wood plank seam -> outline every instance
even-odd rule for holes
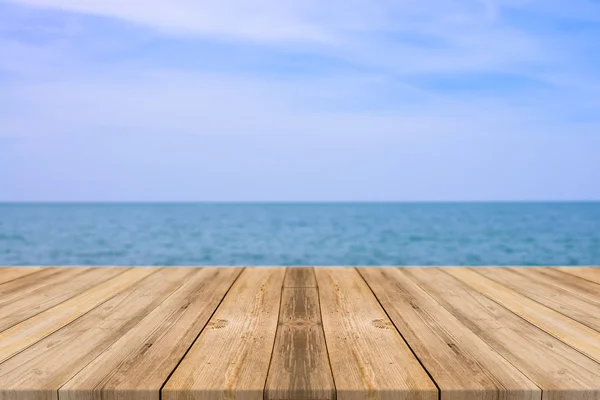
[[[0,329],[0,333],[5,331],[20,323],[24,322],[28,319],[33,318],[51,308],[59,305],[70,300],[75,297],[86,291],[94,288],[95,287],[128,271],[131,268],[122,268],[122,271],[116,274],[102,279],[98,279],[95,284],[94,284],[89,287],[76,292],[74,291],[72,295],[66,298],[52,306],[45,309],[41,309],[36,313],[29,315],[27,318],[14,323],[12,325],[4,327]],[[91,268],[90,270],[83,272],[81,275],[92,272]],[[36,273],[26,275],[28,278]],[[56,284],[61,284],[61,282],[57,282]],[[43,287],[38,289],[39,290],[43,289]],[[71,277],[72,280],[75,277]]]
[[[275,337],[263,399],[267,400],[304,399],[335,400],[336,396],[333,380],[333,373],[328,355],[320,310],[319,296],[314,268],[299,268],[287,267],[282,290],[278,320]]]
[[[585,278],[580,275],[578,275],[574,273],[570,273],[568,269],[572,269],[576,270],[578,268],[587,268],[585,267],[548,267],[555,271],[560,272],[560,274],[566,274],[567,276],[574,277],[593,283],[599,286],[600,289],[600,284],[591,280]],[[595,268],[596,268],[600,270],[600,266],[598,267],[586,267],[590,269]]]
[[[199,331],[195,338],[190,344],[187,350],[183,354],[179,361],[173,368],[164,381],[159,390],[159,400],[163,400],[163,389],[171,377],[180,365],[189,352],[203,332],[205,331],[206,327],[212,319],[224,300],[227,296],[232,288],[243,273],[247,267],[243,267],[240,272],[233,281],[217,305],[212,312],[203,328]]]
[[[210,329],[205,329],[162,389],[163,399],[169,400],[210,399],[262,399],[264,394],[264,384],[271,358],[271,351],[277,326],[282,283],[285,273],[285,268],[279,267],[246,268],[218,309],[209,323]]]
[[[528,376],[527,371],[520,368],[508,358],[501,352],[497,351],[499,355],[516,369],[526,376]],[[528,321],[505,307],[495,302],[494,303],[498,304],[498,306],[503,308],[514,315],[522,320],[538,329],[543,332],[545,332],[539,328],[529,321]],[[536,382],[532,379],[531,381],[540,389],[541,395],[541,399],[545,399],[547,397],[544,389]],[[445,308],[438,300],[434,298],[434,300],[441,306],[439,307]],[[455,277],[450,275],[451,278],[460,282],[462,282]],[[443,269],[439,269],[443,272],[447,274]]]
[[[158,271],[154,268],[138,268],[136,274],[121,278],[120,282],[111,281],[116,292],[124,286],[124,281],[134,282],[120,293],[67,327],[44,339],[0,366],[0,381],[4,382],[4,387],[13,389],[12,393],[3,391],[0,397],[6,400],[57,400],[56,391],[63,382],[72,378],[85,365],[98,354],[103,352],[139,323],[141,319],[157,306],[174,289],[178,286],[189,271],[162,269]],[[148,277],[145,281],[137,278]],[[142,395],[148,392],[140,391]],[[102,287],[111,287],[109,284]]]
[[[546,364],[550,368],[546,370],[539,369],[530,363],[522,363],[518,357],[511,361],[509,348],[511,344],[501,343],[495,343],[494,339],[487,336],[484,340],[492,345],[494,343],[493,348],[502,350],[504,348],[508,351],[498,351],[504,358],[518,370],[531,379],[538,387],[542,389],[542,399],[546,400],[557,399],[563,400],[572,398],[568,396],[574,395],[575,399],[589,399],[583,387],[597,394],[597,381],[588,380],[593,377],[594,373],[586,375],[587,382],[584,380],[580,381],[567,370],[555,370],[553,362]],[[484,304],[479,301],[484,299],[495,305],[497,309],[508,315],[521,323],[531,329],[531,332],[539,332],[541,340],[531,337],[531,335],[526,335],[526,339],[532,340],[531,344],[536,344],[538,341],[541,346],[536,346],[538,351],[542,348],[546,351],[552,351],[553,347],[543,341],[543,336],[547,336],[560,345],[583,358],[578,362],[585,361],[582,371],[586,372],[596,370],[599,372],[598,363],[590,358],[574,349],[566,344],[510,310],[476,290],[473,289],[456,277],[448,273],[442,268],[435,268],[452,281],[468,290],[462,295],[470,296],[475,303],[479,303],[483,309],[489,308]],[[437,301],[445,308],[454,314],[457,311],[452,304],[444,304],[440,301]],[[551,375],[554,374],[558,377],[566,376],[561,378],[559,385],[555,385]],[[518,326],[512,326],[509,332],[517,333],[519,330]],[[573,387],[569,384],[574,382],[577,384],[582,384],[582,388]],[[495,324],[489,325],[482,329],[487,329],[494,330]],[[435,296],[443,299],[445,295],[443,291]],[[547,360],[556,361],[556,357],[543,357]],[[478,335],[482,335],[468,325],[467,327]],[[464,311],[466,315],[470,315],[470,311]],[[569,365],[572,367],[576,366],[577,362]],[[568,354],[564,354],[559,357],[568,357]],[[422,286],[425,290],[428,286]],[[527,368],[534,368],[533,371]]]
[[[43,269],[35,273],[26,275],[0,284],[0,304],[4,304],[17,298],[22,298],[32,291],[45,287],[45,281],[51,281],[57,278],[60,279],[61,275],[65,275],[65,270],[60,268],[53,267],[51,268]]]
[[[600,266],[596,267],[557,267],[556,270],[557,270],[570,275],[575,276],[581,279],[600,285],[600,275],[589,278],[591,277],[586,273],[595,270],[600,270]]]
[[[175,327],[190,314],[200,318],[203,314],[200,309],[198,313],[190,312],[201,298],[198,294],[210,289],[210,284],[198,286],[201,281],[207,282],[207,277],[197,278],[216,270],[213,268],[195,268],[183,267],[176,270],[195,271],[179,282],[179,286],[173,288],[171,293],[108,348],[84,365],[77,374],[69,379],[59,388],[59,398],[79,400],[88,396],[93,398],[120,399],[127,398],[129,393],[137,393],[141,396],[133,396],[140,400],[155,396],[158,400],[160,389],[167,377],[180,360],[180,356],[189,349],[189,344],[206,325],[210,316],[204,313],[205,322],[197,327],[192,337],[184,341],[185,335],[175,339],[165,340],[174,330],[163,328],[170,320]],[[152,359],[162,367],[158,375],[167,374],[156,379],[155,373],[160,369],[146,369],[146,374],[136,369],[133,364],[148,365],[147,360]],[[163,343],[172,343],[170,354],[157,359],[150,354],[161,349]],[[140,351],[135,363],[131,363],[134,352],[128,352],[127,346],[129,342]],[[101,367],[112,364],[106,357],[111,351],[118,361],[110,369]],[[227,289],[215,298],[216,302],[210,309],[211,315],[222,299]],[[114,379],[124,370],[126,371],[123,379]],[[241,268],[222,269],[225,270],[237,270],[236,278],[240,272]],[[218,285],[206,292],[211,296]],[[234,281],[226,279],[228,289]],[[140,380],[133,379],[135,375],[145,377]],[[190,322],[184,329],[190,328],[195,322]],[[115,371],[115,375],[107,374],[106,371]],[[152,329],[139,329],[143,326],[147,326]],[[170,362],[168,368],[162,361]],[[120,345],[120,351],[115,351]],[[165,314],[162,310],[169,310]]]
[[[20,350],[4,360],[0,361],[0,363],[3,363],[8,360],[16,356],[20,353],[26,350],[33,345],[41,340],[45,339],[41,337],[41,339]],[[64,328],[83,316],[88,313],[83,314],[72,321],[64,325],[56,331],[54,332],[56,332]],[[36,314],[31,316],[26,320],[21,322],[24,322],[48,310],[43,310]],[[106,279],[111,279],[116,277],[127,271],[129,269],[125,269],[122,273],[118,274],[114,277]],[[102,281],[97,284],[99,285],[106,281]],[[61,302],[57,306],[63,303],[65,301]],[[75,297],[79,294],[76,294],[76,295],[72,297]],[[70,300],[71,298],[68,299],[64,301]],[[10,327],[6,329],[9,329],[13,327]],[[89,310],[88,312],[92,311],[93,310]],[[94,287],[97,286],[97,285],[94,285]],[[101,306],[102,304],[97,305]],[[111,299],[107,299],[107,301],[109,300]],[[29,276],[32,274],[28,275]]]
[[[473,271],[493,281],[509,290],[510,290],[531,300],[539,304],[543,307],[547,308],[561,315],[589,328],[590,329],[600,333],[600,329],[596,326],[592,326],[589,322],[579,319],[567,314],[556,307],[545,304],[541,301],[536,299],[530,295],[528,291],[509,287],[508,285],[494,278],[481,273],[478,268],[474,268]],[[544,284],[530,277],[513,268],[507,268],[502,270],[525,279],[528,279],[537,283]],[[564,288],[553,283],[551,284],[557,292],[564,291],[568,293],[572,297],[579,298],[579,296]],[[542,271],[537,273],[545,275]],[[600,285],[599,290],[600,292]]]
[[[591,282],[575,275],[569,274],[557,268],[543,268],[535,267],[530,269],[541,278],[551,281],[551,284],[556,287],[560,288],[569,292],[571,296],[575,296],[584,301],[591,301],[600,305],[600,284],[595,282]],[[519,271],[523,274],[523,270]]]
[[[426,373],[437,389],[438,395],[438,400],[441,400],[441,394],[442,392],[438,384],[434,378],[424,365],[421,360],[415,352],[402,333],[398,328],[389,314],[369,284],[367,280],[365,280],[358,267],[354,267],[373,295],[379,304],[381,308],[389,320],[401,337],[405,343],[422,368]]]
[[[406,344],[399,332],[395,329],[378,301],[355,268],[349,267],[342,268],[332,267],[315,269],[317,279],[321,281],[321,300],[324,332],[330,339],[329,351],[333,373],[336,378],[337,399],[346,400],[365,400],[369,399],[392,400],[404,399],[439,400],[439,391]]]
[[[20,278],[39,272],[43,271],[44,269],[40,267],[2,267],[0,268],[5,268],[9,271],[9,275],[12,269],[13,274],[6,280],[1,280],[6,278],[0,278],[0,284],[2,284],[13,281]],[[29,269],[32,271],[25,271],[27,272],[21,274],[19,271],[13,271],[16,269]]]
[[[280,294],[279,299],[279,306],[278,321],[271,350],[271,353],[267,370],[267,374],[265,376],[265,380],[263,386],[263,399],[267,399],[267,384],[269,375],[269,371],[271,370],[277,336],[280,330],[280,324],[279,319],[282,311],[283,291],[286,285],[286,279],[290,270],[289,267],[286,267],[284,277],[282,281]]]
[[[566,269],[570,268],[574,268],[572,267],[558,267],[553,269],[558,272],[560,272],[559,273],[570,277],[574,277],[586,282],[594,284],[598,286],[599,292],[600,290],[600,283],[597,281],[592,280],[585,277],[581,275],[573,273],[571,273]],[[599,269],[600,271],[600,267],[596,267]]]
[[[241,307],[244,311],[235,315],[242,319],[251,308],[247,306],[253,291],[263,290],[257,283],[240,297],[232,289],[245,280],[243,275],[253,268],[244,268],[235,276],[228,278],[229,286],[222,285],[218,295],[211,298],[210,307],[206,307],[201,320],[189,331],[184,341],[173,341],[172,337],[162,343],[180,343],[176,352],[163,351],[161,357],[146,357],[149,372],[153,366],[162,372],[150,387],[140,378],[138,387],[122,385],[119,380],[114,386],[94,386],[92,379],[86,390],[69,398],[68,376],[75,370],[94,369],[89,364],[103,365],[99,359],[108,349],[117,358],[107,357],[115,367],[120,362],[122,351],[108,347],[109,339],[132,343],[124,335],[132,330],[128,327],[138,327],[137,313],[114,313],[120,303],[114,302],[129,290],[110,280],[127,273],[128,270],[142,270],[143,268],[125,268],[104,279],[104,273],[97,274],[97,279],[88,279],[89,288],[113,288],[94,295],[94,301],[71,295],[71,289],[61,296],[69,296],[64,302],[74,305],[61,308],[62,301],[38,313],[38,301],[29,301],[36,314],[21,317],[28,327],[9,331],[0,328],[0,400],[340,400],[418,398],[427,390],[427,400],[526,400],[525,397],[510,397],[501,394],[518,388],[514,385],[499,385],[499,391],[489,390],[469,368],[458,368],[470,362],[482,361],[485,353],[471,352],[472,358],[464,362],[447,363],[439,370],[433,359],[449,352],[424,349],[428,339],[449,338],[447,342],[440,341],[438,349],[457,349],[450,345],[457,341],[465,345],[467,350],[475,348],[468,340],[472,332],[516,370],[519,371],[541,390],[527,400],[600,400],[600,319],[596,315],[596,306],[588,308],[573,297],[600,304],[600,267],[573,273],[562,271],[567,268],[540,268],[536,269],[501,268],[505,274],[480,268],[389,268],[384,276],[390,279],[375,278],[375,268],[283,268],[276,274],[280,280],[279,302],[276,296],[278,285],[270,285],[270,296],[259,309],[269,308],[268,315],[259,314],[273,323],[258,325],[264,327],[256,332],[275,333],[272,343],[255,335],[264,344],[260,346],[261,356],[247,359],[260,362],[260,368],[249,368],[245,375],[254,377],[252,385],[239,385],[236,380],[230,390],[211,391],[212,386],[182,386],[180,394],[170,399],[172,389],[168,382],[188,368],[199,372],[188,377],[196,379],[207,374],[213,377],[204,383],[221,380],[222,374],[211,373],[210,366],[201,370],[198,367],[205,359],[198,358],[186,365],[186,357],[194,358],[194,348],[208,331],[216,339],[197,354],[214,353],[213,364],[224,354],[230,354],[231,344],[243,335],[222,335],[226,326],[218,326],[222,319],[215,321],[217,331],[210,331],[210,320],[221,318],[219,309]],[[358,343],[358,349],[373,349],[361,358],[367,361],[364,369],[374,371],[374,377],[386,376],[393,366],[386,365],[371,370],[369,365],[387,358],[394,348],[408,346],[403,352],[405,360],[414,357],[410,363],[400,363],[406,369],[423,369],[419,380],[430,379],[429,386],[386,385],[381,380],[372,380],[376,384],[359,386],[346,385],[347,354],[354,348],[349,344]],[[173,273],[166,268],[154,269],[137,275],[135,286],[145,281],[145,289],[130,297],[144,299],[162,287],[163,279]],[[305,323],[312,323],[310,330],[317,332],[313,324],[319,321],[305,316],[328,313],[327,334],[322,319],[319,333],[323,333],[323,339],[309,340],[319,346],[306,346],[303,338]],[[371,334],[369,322],[389,320],[388,332],[399,337],[393,342],[378,334],[383,327]],[[148,300],[147,310],[179,310],[165,305],[178,289],[153,303]],[[129,336],[136,340],[148,335],[161,338],[153,334],[158,323],[148,323]],[[28,294],[30,280],[23,284],[12,284],[7,296]],[[392,276],[397,277],[399,286],[406,289],[412,299],[421,299],[413,302],[392,286]],[[71,359],[81,358],[77,363],[69,361],[70,349],[83,345],[87,349]],[[289,340],[292,326],[300,326],[299,345]],[[437,305],[460,323],[460,327],[434,311]],[[2,349],[12,340],[19,345],[12,348],[15,353],[5,352],[2,360]],[[48,284],[44,292],[48,297],[59,293],[58,288]],[[293,363],[286,360],[319,359],[308,368],[301,362]],[[361,314],[363,309],[381,308],[381,315]],[[467,378],[451,381],[456,371],[464,371]],[[472,397],[461,398],[462,389],[456,383],[470,390]],[[166,321],[177,321],[165,311],[157,314]],[[114,319],[110,326],[103,327],[103,314]],[[425,336],[419,329],[427,329],[444,334]],[[157,361],[168,355],[169,362],[159,368]],[[150,316],[146,321],[158,321],[152,312],[139,309]],[[352,340],[341,346],[339,344],[349,332]],[[286,337],[285,346],[276,343],[280,334]],[[345,323],[354,316],[361,316],[359,323]],[[11,315],[11,309],[0,309],[2,316]],[[328,380],[312,378],[332,373]],[[131,281],[133,274],[121,278],[121,282]],[[360,276],[342,275],[343,269]],[[32,272],[15,279],[22,279],[40,272]],[[308,377],[304,379],[280,379],[280,377]],[[227,339],[215,348],[214,344],[224,337]],[[153,338],[148,349],[156,350]],[[75,289],[80,282],[69,280]],[[118,331],[110,327],[129,326]],[[94,338],[107,336],[105,342]],[[46,315],[45,312],[57,306],[58,308]],[[423,299],[427,307],[419,308]],[[319,393],[327,393],[327,397],[318,397]],[[187,314],[191,320],[196,311]],[[90,323],[78,324],[84,318]],[[113,366],[103,370],[112,373]],[[389,374],[389,379],[402,374]],[[288,311],[281,317],[284,306]],[[139,378],[150,375],[138,373]],[[43,282],[46,275],[38,275]],[[31,355],[39,354],[39,361]],[[54,329],[48,336],[41,335]]]
[[[600,361],[569,343],[564,341],[564,339],[558,336],[553,332],[545,329],[537,325],[523,316],[509,308],[483,291],[479,291],[473,288],[471,289],[476,291],[480,294],[484,296],[509,312],[515,315],[537,329],[553,337],[587,358],[599,364]],[[593,330],[582,324],[577,321],[570,318],[561,313],[557,312],[556,313],[561,315],[577,324],[579,324],[588,329]],[[450,273],[441,268],[443,272],[464,283],[468,286],[468,284],[454,276]],[[503,286],[507,291],[521,294],[505,286],[493,281],[496,284]],[[526,296],[523,296],[543,307],[545,307],[544,305],[533,300]],[[490,280],[490,279],[474,271],[478,275]],[[555,310],[549,309],[553,312]],[[594,330],[594,332],[600,333]]]
[[[331,371],[331,376],[334,389],[333,400],[337,400],[337,388],[334,375],[330,357],[329,348],[326,336],[323,331],[323,337],[325,345],[326,354],[330,371]],[[316,275],[313,267],[313,274],[315,274],[315,278],[317,287],[317,295],[319,308],[319,312],[321,316],[323,315],[322,311],[321,300],[321,296],[318,285],[318,280],[316,279]],[[322,330],[324,325],[321,324]]]
[[[369,283],[375,295],[379,294],[381,302],[399,331],[406,330],[405,340],[412,348],[416,356],[421,355],[424,369],[431,374],[432,380],[439,386],[442,399],[456,399],[459,392],[467,399],[498,399],[541,400],[542,389],[530,379],[446,309],[416,280],[405,273],[411,269],[389,268],[385,273],[377,268],[366,267],[359,270],[364,279]],[[418,270],[428,270],[428,268],[418,268]]]
[[[16,352],[8,357],[0,360],[0,363],[3,363],[21,353],[53,333],[57,332],[68,326],[72,324],[81,318],[104,304],[108,301],[115,297],[123,291],[127,289],[125,288],[100,302],[92,308],[78,316],[51,333],[45,336],[41,337],[37,340],[20,349]],[[1,334],[22,324],[39,315],[49,311],[56,307],[59,307],[65,303],[64,301],[56,306],[42,312],[33,316],[26,320],[0,333]],[[85,293],[94,289],[112,279],[115,279],[122,275],[131,270],[131,268],[127,268],[124,272],[113,277],[106,281],[101,282],[89,289],[84,292]],[[150,276],[162,269],[157,267],[154,271],[149,274],[135,283],[138,283],[146,279]],[[81,293],[74,297],[82,295]],[[73,298],[68,300],[72,300]]]
[[[574,318],[555,308],[549,306],[539,301],[532,297],[525,291],[517,290],[513,289],[502,283],[497,280],[487,276],[479,272],[477,268],[473,268],[472,270],[479,275],[484,277],[503,287],[508,291],[513,292],[526,298],[538,304],[542,307],[546,308],[563,316],[583,326],[600,334],[600,330],[588,325],[585,321],[580,321]],[[508,268],[507,267],[506,271],[512,274],[520,275],[519,273]],[[548,333],[554,336],[551,332],[546,332]],[[588,357],[593,359],[591,356],[587,355]],[[558,336],[557,339],[562,340]],[[508,310],[510,311],[514,313],[513,310]],[[600,360],[593,360],[599,362]],[[516,315],[520,314],[515,313]],[[543,330],[542,328],[538,327],[539,328]]]
[[[5,307],[16,302],[21,301],[29,297],[37,292],[45,292],[50,287],[63,283],[68,280],[72,280],[79,275],[83,275],[85,272],[89,272],[90,269],[83,269],[73,274],[69,275],[69,271],[64,268],[48,268],[37,273],[29,274],[7,282],[0,283],[0,307]],[[2,331],[7,329],[3,327]]]
[[[337,388],[333,371],[329,350],[329,346],[327,342],[327,336],[323,333],[323,337],[325,345],[326,354],[333,384],[334,390],[333,396],[333,400],[337,400]],[[319,282],[316,276],[315,267],[313,267],[312,270],[315,279],[317,291],[318,304],[319,308],[319,313],[321,316],[323,315],[321,301],[321,294],[319,288]],[[321,323],[322,328],[323,330],[323,326]]]

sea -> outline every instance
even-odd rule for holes
[[[0,204],[0,265],[24,266],[29,265],[160,265],[164,266],[193,265],[332,265],[363,266],[500,265],[554,266],[600,265],[600,202],[565,202],[559,203],[179,203],[166,204],[134,203]]]

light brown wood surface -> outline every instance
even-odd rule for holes
[[[0,270],[0,284],[25,276],[38,271],[43,268],[37,267],[2,267]]]
[[[595,360],[600,362],[600,332],[578,322],[556,311],[478,273],[474,269],[462,268],[446,268],[445,271],[466,284],[534,325]]]
[[[201,400],[216,399],[262,399],[277,328],[282,286],[285,272],[285,268],[260,268],[254,267],[245,269],[211,319],[207,327],[198,338],[162,390],[162,399],[167,400],[197,399]]]
[[[363,268],[359,270],[415,354],[437,384],[441,392],[441,400],[512,399],[523,399],[532,400],[541,398],[541,390],[530,380],[486,343],[466,327],[454,316],[440,305],[406,273],[406,269],[386,268]]]
[[[561,271],[581,278],[595,283],[600,284],[600,266],[596,267],[561,267],[555,268]]]
[[[323,324],[338,400],[357,399],[413,399],[434,400],[438,398],[438,390],[391,322],[366,284],[354,268],[319,268],[315,270],[319,288]]]
[[[17,353],[63,327],[104,302],[123,290],[135,284],[155,271],[154,269],[131,269],[123,273],[55,306],[1,332],[0,333],[0,363]]]
[[[278,327],[265,392],[265,400],[277,400],[292,399],[296,400],[313,399],[329,400],[335,398],[335,389],[327,352],[321,319],[318,289],[314,287],[316,283],[314,272],[311,268],[302,269],[298,268],[289,268],[287,272],[284,286],[293,284],[293,286],[283,288]]]
[[[449,311],[462,323],[535,383],[543,392],[543,399],[553,400],[576,399],[600,399],[600,364],[540,329],[447,273],[452,268],[442,269],[407,269],[407,273],[443,307]]]
[[[50,287],[57,283],[69,278],[86,272],[87,268],[47,268],[31,274],[28,274],[19,278],[11,280],[0,285],[0,304],[5,304],[27,296],[36,290]]]
[[[129,285],[120,285],[118,292],[99,307],[94,309],[0,364],[0,400],[48,400],[57,398],[59,389],[82,369],[100,355],[141,321],[155,308],[171,295],[173,291],[182,285],[193,270],[187,268],[173,268],[168,270],[143,269],[143,273],[135,278],[145,277]],[[128,278],[122,282],[130,283],[133,276],[127,277],[121,275],[117,277]]]
[[[511,289],[518,293],[597,331],[600,331],[600,303],[584,297],[576,295],[563,287],[555,285],[551,277],[527,267],[520,268],[477,268],[475,271],[494,281]]]
[[[22,296],[15,296],[11,299],[0,303],[0,332],[50,308],[63,302],[117,275],[126,271],[126,268],[68,268],[65,274],[60,275],[55,279],[47,279],[47,284],[30,291],[26,294]]]
[[[600,268],[440,268],[258,267],[236,268],[210,267],[118,268],[0,268],[0,400],[311,400],[407,399],[426,400],[600,400]]]
[[[204,327],[230,287],[241,271],[239,268],[203,268],[191,270],[176,290],[135,326],[122,336],[97,358],[61,387],[59,393],[62,400],[128,400],[134,392],[136,399],[152,400],[160,398],[160,389]]]
[[[600,283],[595,283],[571,274],[566,273],[558,268],[538,267],[529,267],[525,268],[514,268],[524,273],[532,280],[567,290],[574,296],[579,297],[600,305],[600,298],[598,294],[600,290]]]
[[[316,288],[317,286],[316,278],[314,272],[314,268],[308,267],[291,267],[287,269],[286,274],[284,282],[284,287],[295,288],[304,288],[302,287]]]

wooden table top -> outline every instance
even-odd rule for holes
[[[480,267],[402,267],[314,267],[204,267],[4,267],[0,269],[0,400],[175,400],[214,399],[233,400],[378,399],[447,400],[478,399],[535,400],[600,400],[600,267]]]

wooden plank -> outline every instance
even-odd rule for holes
[[[335,390],[322,327],[318,293],[316,286],[316,280],[313,268],[299,267],[286,268],[277,332],[265,390],[265,399],[273,399],[277,400],[290,399],[300,400],[305,399],[335,399]]]
[[[318,291],[313,287],[294,287],[283,289],[279,320],[271,364],[269,370],[265,393],[265,400],[282,400],[286,399],[301,400],[327,400],[335,398],[335,390],[325,342],[320,313]]]
[[[561,271],[587,280],[595,283],[600,284],[600,267],[557,267],[557,269]]]
[[[513,268],[517,271],[524,272],[533,276],[535,275],[536,280],[545,282],[569,291],[574,295],[600,304],[600,284],[592,282],[574,275],[564,272],[558,268],[554,267],[521,267],[519,268]]]
[[[152,268],[133,268],[84,292],[56,306],[34,316],[0,333],[0,363],[73,321],[117,294],[130,287],[158,269]]]
[[[442,270],[437,268],[410,268],[405,272],[442,306],[452,313],[459,321],[483,340],[542,389],[543,400],[583,400],[600,399],[600,364],[587,357],[576,350],[538,328]]]
[[[9,328],[72,297],[117,275],[126,271],[126,268],[69,268],[68,274],[57,276],[61,279],[48,279],[50,283],[34,290],[28,292],[26,296],[15,297],[10,301],[0,303],[0,332]]]
[[[530,380],[438,303],[432,297],[413,281],[403,268],[361,268],[359,271],[375,294],[393,322],[420,361],[436,383],[441,392],[441,400],[500,399],[528,400],[541,399],[541,390]]]
[[[262,399],[274,342],[278,319],[281,292],[285,272],[285,268],[264,268],[252,267],[244,270],[221,304],[205,329],[191,348],[162,390],[162,399],[169,400],[212,399]]]
[[[587,355],[596,361],[600,361],[600,333],[572,319],[506,287],[468,268],[444,268],[445,271],[496,302],[543,330],[567,344]]]
[[[304,288],[302,287],[316,288],[317,284],[316,279],[314,273],[314,268],[310,267],[288,267],[286,270],[286,274],[283,286],[289,288]]]
[[[191,268],[169,268],[160,269],[135,268],[131,271],[142,271],[145,279],[140,279],[100,305],[66,326],[0,364],[0,400],[57,400],[60,388],[82,369],[100,355],[135,326],[186,282],[193,271]],[[130,392],[132,399],[143,392]]]
[[[477,268],[473,270],[478,273],[520,294],[568,317],[597,331],[600,331],[600,285],[596,296],[597,301],[592,301],[583,297],[577,296],[570,291],[554,284],[553,281],[546,276],[529,269],[528,267],[523,267],[519,268]]]
[[[0,284],[14,280],[30,274],[41,270],[41,267],[0,267]]]
[[[133,392],[137,400],[158,400],[160,396],[160,389],[199,334],[241,271],[241,268],[196,268],[185,279],[185,283],[176,290],[155,309],[62,387],[59,391],[60,400],[130,400]]]
[[[438,390],[391,322],[362,278],[354,268],[336,268],[315,268],[319,289],[323,326],[329,353],[338,400],[355,399],[413,399],[434,400],[438,399]]]
[[[27,297],[32,292],[55,284],[64,280],[82,273],[86,270],[83,269],[69,268],[48,268],[42,270],[5,283],[0,285],[0,305],[20,298]]]

